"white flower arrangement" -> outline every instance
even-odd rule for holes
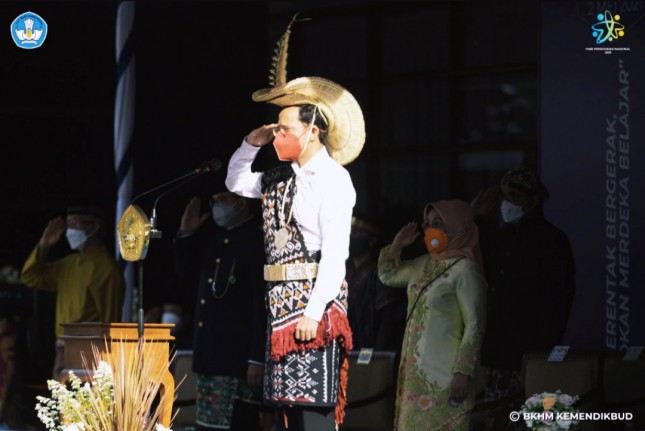
[[[553,430],[564,429],[568,429],[572,424],[576,424],[578,420],[573,420],[569,417],[579,411],[572,406],[579,400],[579,396],[571,396],[567,394],[563,394],[559,389],[555,392],[545,392],[538,394],[534,394],[526,400],[521,407],[519,412],[525,420],[527,426],[533,429],[547,427]]]
[[[110,419],[112,415],[112,406],[114,394],[112,371],[108,363],[104,361],[100,361],[93,376],[92,383],[84,382],[70,370],[69,375],[70,389],[56,380],[48,380],[47,385],[52,394],[51,398],[36,396],[38,402],[36,406],[38,417],[45,425],[47,429],[57,431],[85,431],[84,423],[98,420],[96,409],[105,411]]]
[[[159,391],[165,370],[159,370],[153,364],[160,359],[147,357],[144,362],[141,344],[130,350],[129,354],[121,350],[120,355],[113,352],[106,361],[101,358],[101,353],[93,346],[94,359],[97,365],[90,375],[90,381],[84,382],[70,370],[67,385],[54,380],[48,380],[47,384],[52,398],[37,396],[36,408],[38,417],[49,431],[172,431],[159,423],[161,413],[160,408],[153,408],[156,395]],[[165,397],[174,397],[173,393],[163,393],[157,406],[162,406]]]

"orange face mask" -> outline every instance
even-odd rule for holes
[[[312,132],[316,117],[317,106],[315,107],[313,113],[312,120],[308,128],[304,146],[301,144],[300,139],[302,135],[299,137],[291,133],[277,133],[274,139],[273,144],[279,160],[284,161],[293,161],[298,159],[304,152],[307,147]]]
[[[448,238],[447,234],[443,231],[439,229],[433,228],[427,228],[424,232],[424,240],[427,248],[430,253],[439,253],[443,251],[447,248],[448,244]]]
[[[284,134],[279,133],[274,139],[273,145],[280,161],[292,161],[298,159],[298,158],[303,150],[299,138],[295,135],[290,133]]]

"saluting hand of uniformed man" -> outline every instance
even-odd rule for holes
[[[209,217],[209,213],[201,213],[201,200],[194,196],[188,203],[182,216],[180,224],[180,235],[190,235],[196,231]]]

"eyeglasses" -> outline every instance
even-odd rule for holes
[[[278,126],[272,130],[274,137],[278,137],[278,134],[286,135],[290,130],[294,130],[296,128],[292,127],[282,126]],[[307,129],[305,129],[305,131],[297,138],[301,138],[307,131]]]
[[[441,218],[437,217],[430,221],[426,220],[422,223],[422,227],[424,230],[430,228],[445,228],[445,224],[443,220]]]
[[[272,130],[272,132],[275,138],[278,134],[282,134],[284,135],[289,132],[288,131],[292,129],[284,126],[278,126]]]

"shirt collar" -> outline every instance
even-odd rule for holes
[[[322,168],[331,158],[325,146],[323,146],[304,166],[300,166],[297,161],[292,162],[292,167],[296,175],[314,174],[322,169]]]

